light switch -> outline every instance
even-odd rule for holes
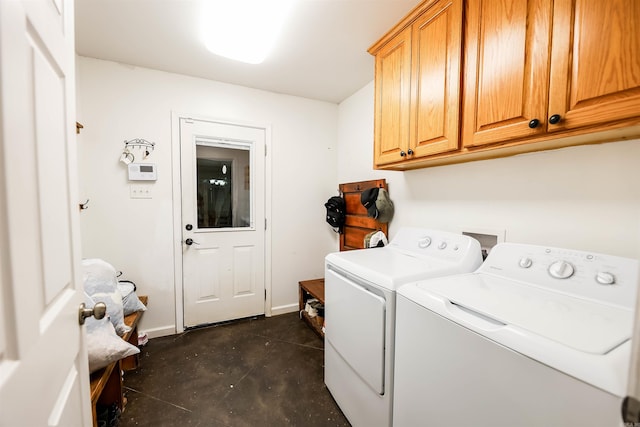
[[[152,199],[152,185],[130,185],[130,198],[135,199]]]

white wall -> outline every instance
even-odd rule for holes
[[[337,106],[331,104],[78,56],[77,70],[78,119],[85,127],[78,137],[80,185],[80,198],[90,199],[89,208],[81,213],[83,256],[104,258],[138,284],[141,293],[150,295],[150,308],[140,325],[154,337],[175,332],[174,242],[181,238],[172,234],[174,224],[171,169],[171,115],[172,111],[235,121],[272,125],[272,281],[271,305],[276,313],[297,310],[297,280],[323,277],[323,255],[337,249],[337,237],[324,222],[324,200],[337,193],[337,183],[386,178],[397,212],[389,227],[391,237],[401,224],[460,231],[464,228],[506,230],[507,241],[558,246],[639,258],[640,254],[640,170],[636,165],[640,154],[640,140],[579,147],[405,172],[373,171],[373,82]],[[158,165],[158,180],[153,186],[153,199],[130,199],[125,166],[117,161],[127,139],[142,138],[156,142],[156,148],[148,160]]]
[[[339,105],[338,182],[386,178],[396,214],[390,225],[391,237],[400,225],[420,226],[459,232],[464,228],[506,230],[506,241],[563,247],[636,258],[640,257],[640,166],[640,140],[576,147],[504,158],[402,172],[373,170],[373,110],[374,88],[372,82]]]
[[[125,277],[137,283],[140,293],[149,295],[149,309],[143,317],[141,327],[153,337],[173,333],[175,329],[175,285],[173,244],[182,237],[173,235],[174,220],[171,175],[172,162],[180,161],[171,157],[171,111],[225,120],[271,125],[272,145],[269,149],[272,163],[272,270],[271,274],[272,292],[270,304],[275,314],[297,309],[297,281],[323,276],[324,254],[337,249],[336,237],[324,221],[324,201],[336,192],[336,152],[338,107],[334,104],[283,95],[78,56],[77,75],[78,121],[85,126],[78,138],[80,186],[80,198],[90,199],[89,208],[81,213],[83,257],[102,257],[124,273]],[[153,199],[130,199],[126,167],[118,161],[126,139],[143,138],[156,143],[156,148],[147,160],[158,165],[158,180],[153,186]]]

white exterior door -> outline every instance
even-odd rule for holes
[[[265,289],[265,129],[217,122],[187,119],[182,118],[180,123],[182,214],[184,326],[188,327],[246,317],[264,313]]]
[[[0,5],[0,319],[0,426],[91,426],[88,365],[83,332],[78,321],[78,309],[82,299],[81,288],[75,134],[74,129],[75,117],[73,1],[69,0],[1,0]]]

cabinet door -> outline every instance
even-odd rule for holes
[[[460,75],[462,40],[462,0],[441,0],[415,21],[412,27],[412,96],[410,120],[410,147],[413,153],[409,158],[421,157],[433,154],[448,152],[459,148]]]
[[[463,115],[463,143],[465,147],[479,146],[519,138],[523,138],[545,132],[548,88],[550,26],[552,9],[550,0],[477,0],[467,2],[465,46],[465,73]],[[529,122],[535,118],[539,121],[538,126],[531,128]]]
[[[581,0],[556,0],[554,5],[553,38],[550,87],[549,115],[561,115],[559,124],[547,126],[549,132],[600,124],[640,116],[640,28],[640,0],[611,0],[603,1]]]
[[[411,29],[407,28],[391,40],[376,54],[375,63],[375,140],[374,161],[375,165],[380,165],[398,162],[405,158],[409,139],[410,80],[411,74]]]

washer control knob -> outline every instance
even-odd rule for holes
[[[596,275],[596,279],[597,283],[604,285],[610,285],[615,284],[615,277],[612,273],[606,272],[598,272]]]
[[[531,267],[533,263],[531,258],[526,257],[522,257],[519,262],[519,266],[522,268],[529,268]]]
[[[560,260],[555,262],[550,265],[548,270],[550,275],[555,278],[560,279],[566,279],[570,277],[574,274],[574,267],[570,263]]]
[[[437,247],[438,247],[438,249],[442,250],[446,248],[447,247],[447,243],[444,241],[443,241],[439,243]]]
[[[431,241],[430,237],[422,237],[418,242],[418,246],[423,249],[428,247],[431,243]]]

